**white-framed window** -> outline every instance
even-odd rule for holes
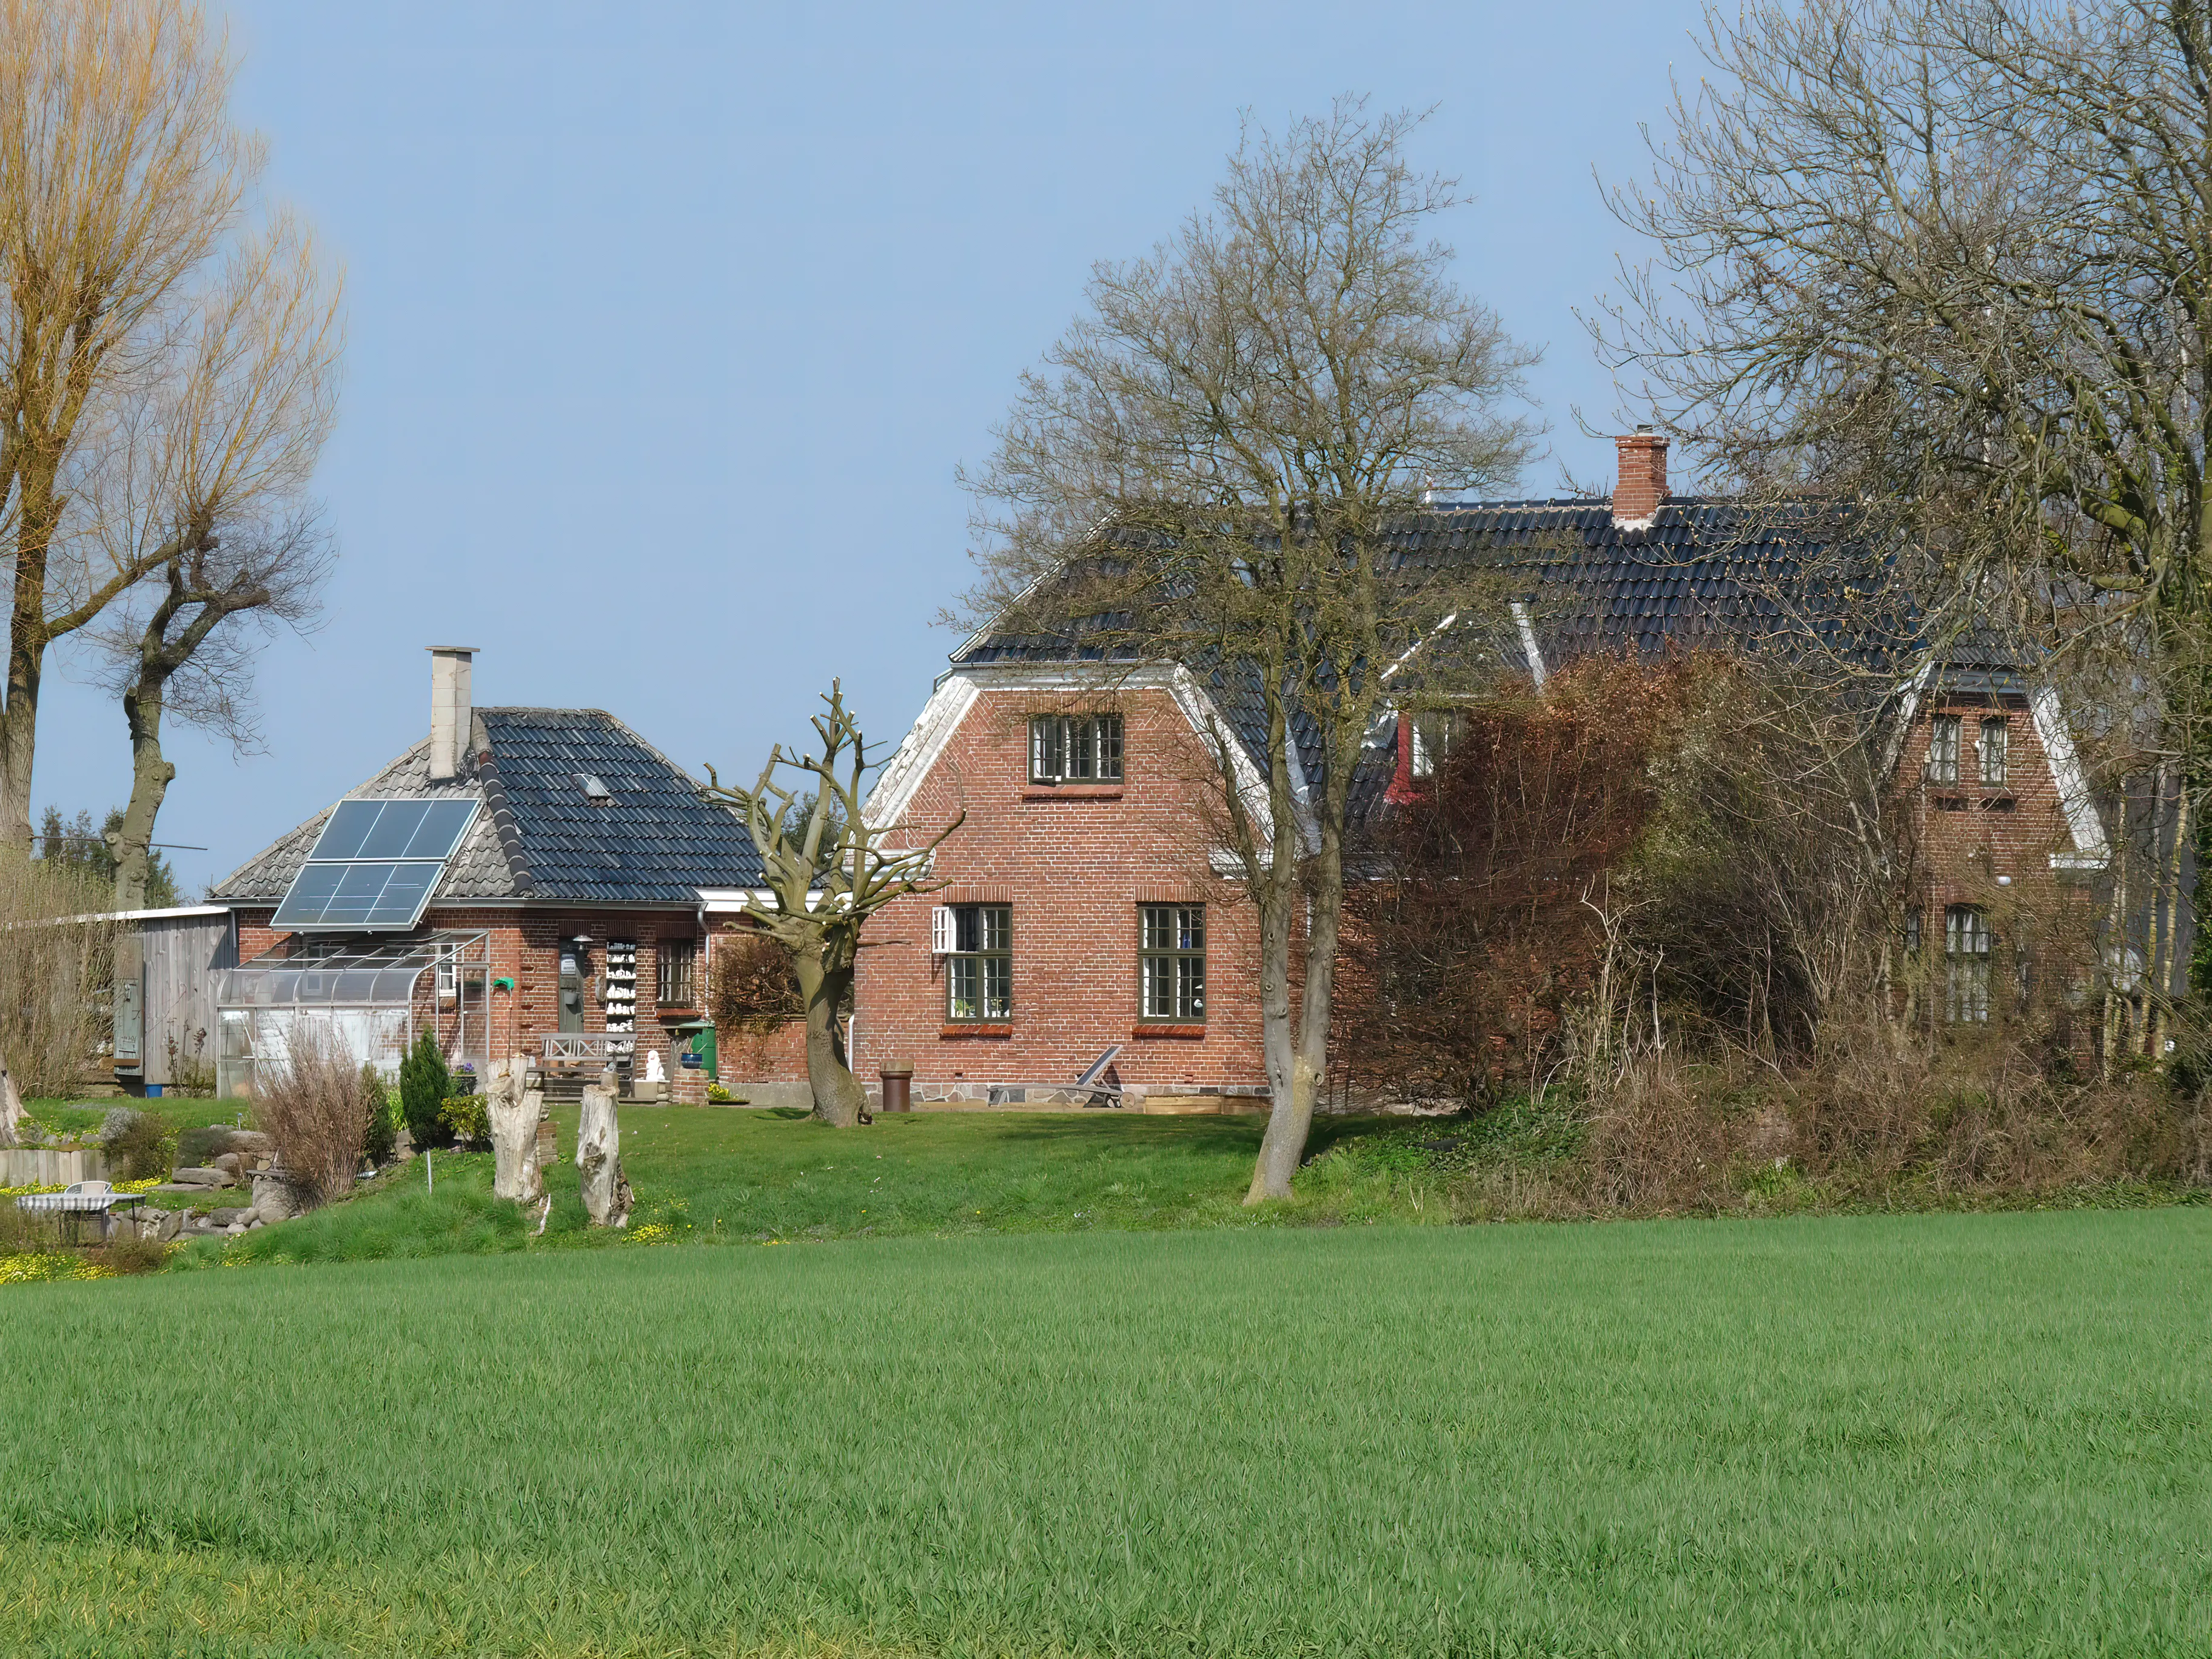
[[[1206,923],[1204,905],[1140,905],[1139,1015],[1145,1020],[1197,1024],[1205,1019]]]
[[[1120,714],[1038,715],[1030,720],[1030,781],[1042,783],[1121,781],[1123,777],[1123,724]]]
[[[1410,774],[1413,778],[1431,778],[1449,757],[1467,723],[1463,712],[1455,710],[1435,710],[1414,714],[1410,720],[1412,747]]]
[[[1011,1015],[1011,907],[1004,905],[969,904],[949,906],[951,951],[945,954],[946,995],[945,1017],[949,1023],[1001,1021]]]
[[[1984,717],[1980,721],[1978,744],[1981,783],[1987,787],[2004,787],[2008,782],[2008,742],[2009,721],[2006,716]]]
[[[1991,934],[1985,912],[1978,905],[1959,904],[1947,907],[1945,920],[1946,1019],[1954,1024],[1983,1024],[1989,1020]]]
[[[1954,714],[1936,714],[1931,720],[1931,736],[1926,769],[1927,781],[1940,784],[1956,784],[1959,781],[1960,754],[1962,733],[1962,717]]]
[[[441,960],[436,963],[434,979],[437,999],[441,1002],[452,1002],[457,999],[459,984],[458,963],[450,960]]]

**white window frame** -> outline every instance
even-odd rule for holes
[[[1065,784],[1121,783],[1124,778],[1124,721],[1117,711],[1090,714],[1032,715],[1030,725],[1030,781],[1034,783],[1049,785]]]
[[[1954,714],[1938,714],[1931,716],[1930,738],[1925,774],[1928,782],[1955,786],[1960,781],[1960,765],[1963,732],[1963,717]]]
[[[1977,741],[1979,779],[1984,787],[2003,788],[2009,786],[2009,719],[2002,714],[1984,716],[1979,722]]]

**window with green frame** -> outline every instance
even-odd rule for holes
[[[1202,1023],[1205,1018],[1206,921],[1203,905],[1140,905],[1139,993],[1141,1020],[1174,1023]]]

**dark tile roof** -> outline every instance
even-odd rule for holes
[[[1616,524],[1607,501],[1572,500],[1438,504],[1409,517],[1388,539],[1407,568],[1463,562],[1505,573],[1524,603],[1547,669],[1592,654],[1629,652],[1650,657],[1717,645],[1829,660],[1840,668],[1881,671],[1901,659],[1913,642],[1917,611],[1887,560],[1852,547],[1838,514],[1816,502],[1753,514],[1729,501],[1681,498],[1665,502],[1647,524]],[[955,667],[999,663],[1107,661],[1112,635],[1128,618],[1106,612],[1054,633],[982,630],[951,656]],[[1264,765],[1266,733],[1260,687],[1249,665],[1190,662],[1255,761]],[[1381,795],[1395,762],[1395,726],[1389,722],[1371,735],[1352,787],[1356,817]],[[1501,617],[1477,629],[1475,648],[1516,673],[1529,667],[1516,628]],[[1321,746],[1316,731],[1295,732],[1310,781],[1319,784]],[[1111,654],[1133,661],[1135,653],[1119,647]]]
[[[604,903],[686,903],[703,887],[758,886],[760,860],[736,816],[698,799],[696,781],[619,720],[599,710],[489,708],[475,710],[471,767],[461,778],[433,785],[428,778],[428,739],[348,794],[349,799],[476,794],[484,805],[448,866],[432,903],[474,899]],[[286,891],[332,809],[325,808],[219,883],[210,896],[221,902],[274,902]],[[586,799],[578,775],[597,777],[611,794],[603,805]]]

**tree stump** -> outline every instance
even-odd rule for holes
[[[575,1161],[580,1171],[581,1198],[592,1225],[626,1227],[634,1197],[622,1169],[619,1152],[619,1131],[616,1107],[617,1083],[611,1067],[602,1073],[598,1082],[584,1087]]]
[[[15,1081],[3,1060],[0,1060],[0,1146],[15,1147],[21,1144],[20,1124],[24,1114],[20,1094]]]
[[[518,1202],[536,1202],[544,1194],[539,1158],[538,1122],[543,1112],[542,1092],[527,1087],[527,1060],[522,1055],[493,1063],[486,1087],[487,1119],[495,1153],[495,1197]]]

